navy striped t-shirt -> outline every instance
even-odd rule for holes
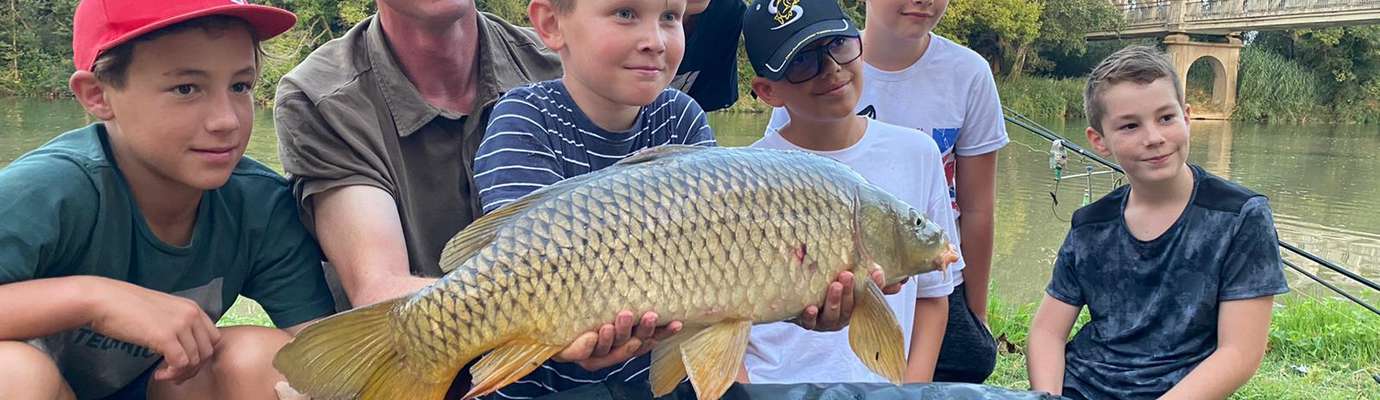
[[[632,128],[623,132],[610,132],[600,128],[587,117],[569,95],[564,84],[558,79],[512,89],[494,106],[486,133],[475,159],[476,182],[484,212],[488,213],[542,187],[607,167],[642,149],[668,144],[716,146],[714,135],[700,106],[686,94],[674,89],[666,89],[650,104],[641,109]],[[530,398],[609,380],[624,382],[646,381],[650,363],[649,356],[643,356],[601,371],[588,371],[575,364],[548,362],[527,376],[499,391],[493,398]]]
[[[486,133],[475,158],[475,178],[484,212],[488,213],[537,189],[563,180],[607,167],[639,150],[666,144],[682,144],[712,146],[716,143],[705,113],[689,96],[675,89],[666,89],[650,104],[641,109],[632,128],[623,132],[611,132],[600,128],[589,119],[569,95],[564,84],[558,79],[513,89],[495,105]]]

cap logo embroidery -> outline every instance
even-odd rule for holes
[[[247,0],[231,0],[231,4],[232,3],[240,5],[245,5],[247,4]]]
[[[773,0],[769,3],[768,12],[774,14],[774,20],[779,24],[775,27],[770,30],[777,30],[785,27],[797,21],[803,16],[804,12],[803,8],[799,4],[801,0]]]

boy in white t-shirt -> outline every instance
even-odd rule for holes
[[[853,111],[863,86],[860,57],[863,49],[858,31],[834,0],[802,0],[793,7],[778,7],[770,0],[755,0],[744,15],[744,35],[748,57],[758,75],[751,84],[756,95],[766,103],[786,110],[797,121],[768,131],[753,147],[800,150],[828,157],[849,165],[871,182],[921,210],[953,236],[954,219],[937,144],[927,136],[913,130],[856,116]],[[886,378],[873,374],[848,350],[848,330],[833,332],[810,332],[786,322],[754,326],[745,362],[747,382],[760,383],[841,382],[886,382]],[[948,314],[948,297],[954,289],[949,277],[962,270],[962,262],[952,265],[949,276],[935,271],[913,277],[895,294],[886,297],[901,324],[907,345],[906,382],[931,382]]]
[[[973,51],[931,32],[943,16],[950,0],[867,0],[866,7],[867,30],[862,34],[863,52],[861,67],[865,79],[860,100],[854,109],[859,115],[929,133],[938,145],[943,157],[949,195],[953,202],[963,256],[966,266],[964,273],[954,279],[954,294],[949,297],[950,310],[949,321],[934,380],[981,383],[993,372],[997,348],[985,321],[991,265],[994,213],[996,152],[1008,143],[1001,107],[993,77],[985,60]],[[779,128],[789,122],[791,117],[784,109],[776,108],[769,126]]]

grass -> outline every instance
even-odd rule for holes
[[[1320,89],[1324,85],[1316,74],[1298,62],[1290,60],[1270,51],[1248,46],[1242,52],[1237,102],[1234,119],[1267,122],[1273,121],[1294,122],[1306,122],[1323,111]]]

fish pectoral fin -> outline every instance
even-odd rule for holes
[[[885,300],[882,291],[872,279],[856,279],[854,308],[849,325],[849,343],[856,356],[872,371],[886,378],[895,384],[901,384],[906,362],[904,355],[904,337],[898,322]]]
[[[741,320],[723,322],[709,327],[689,338],[680,347],[685,366],[698,399],[718,399],[733,383],[741,367],[747,347],[752,321]]]
[[[473,385],[463,398],[468,399],[489,394],[520,379],[539,367],[547,360],[561,351],[565,346],[541,343],[525,340],[514,340],[491,351],[472,366]]]
[[[652,353],[652,362],[650,372],[650,379],[654,397],[660,397],[670,393],[686,378],[687,374],[685,363],[681,350],[684,343],[702,330],[685,329],[680,332],[659,342]]]

